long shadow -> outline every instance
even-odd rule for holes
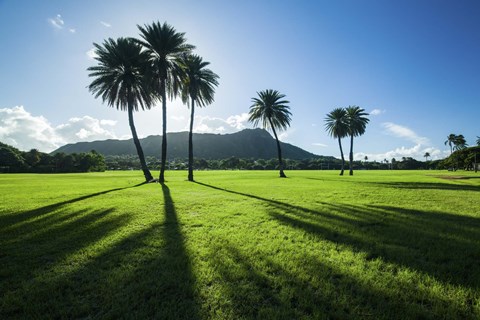
[[[90,212],[74,212],[69,214],[70,219],[60,220],[47,230],[29,234],[32,230],[46,228],[50,220],[38,219],[7,233],[21,233],[28,228],[28,235],[15,242],[15,246],[9,245],[7,252],[0,254],[0,282],[5,289],[0,296],[0,306],[6,306],[0,311],[1,318],[37,318],[40,314],[47,318],[170,319],[198,319],[200,315],[196,297],[195,280],[172,196],[168,187],[162,184],[163,206],[159,211],[158,222],[140,226],[129,214],[122,215],[114,214],[109,210]],[[93,245],[99,249],[86,250]],[[60,209],[59,215],[68,214]],[[19,247],[22,252],[14,252]]]
[[[15,228],[17,224],[21,224],[27,222],[32,219],[37,219],[70,204],[89,199],[95,197],[113,192],[137,187],[146,183],[144,182],[133,186],[117,188],[102,191],[86,195],[71,199],[66,200],[52,204],[29,210],[21,212],[0,215],[0,232],[3,232],[9,229]]]
[[[312,234],[336,243],[347,245],[357,251],[366,252],[369,260],[380,258],[386,261],[418,270],[433,276],[444,282],[475,289],[480,288],[480,269],[477,264],[480,259],[480,219],[441,212],[433,212],[382,206],[370,206],[366,207],[341,204],[322,203],[321,209],[316,210],[244,193],[197,182],[197,184],[217,190],[247,197],[267,203],[271,208],[269,212],[270,216],[282,223],[308,232]]]
[[[373,184],[392,188],[407,189],[433,189],[438,190],[467,191],[471,191],[480,192],[480,186],[469,185],[463,184],[445,183],[435,182],[376,182]]]
[[[213,248],[209,258],[215,264],[220,280],[216,280],[224,287],[224,292],[228,295],[229,311],[226,318],[259,319],[319,319],[323,318],[346,319],[373,318],[398,319],[421,319],[431,317],[435,312],[433,305],[437,308],[451,308],[450,302],[434,296],[428,297],[429,303],[417,304],[413,301],[400,301],[394,289],[391,291],[371,286],[345,271],[340,271],[334,266],[321,261],[318,257],[307,255],[294,263],[296,267],[295,271],[287,270],[267,254],[253,258],[245,254],[224,239],[222,246]],[[407,281],[396,285],[406,292],[417,292],[422,289],[417,288],[415,283]],[[458,318],[468,318],[468,314],[457,313]],[[316,278],[316,281],[310,281],[309,278]]]

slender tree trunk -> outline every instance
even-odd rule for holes
[[[153,180],[153,177],[150,172],[147,166],[144,155],[136,130],[133,119],[133,106],[129,102],[128,109],[128,115],[130,128],[132,133],[133,141],[135,145],[140,162],[142,170],[144,174],[147,183]]]
[[[280,172],[279,174],[281,178],[286,178],[286,176],[283,170],[284,167],[282,157],[281,149],[279,140],[272,122],[270,118],[269,117],[270,128],[271,126],[275,139],[276,139],[278,156],[279,162],[279,168]]]
[[[161,166],[159,180],[160,184],[165,182],[165,172],[167,152],[167,123],[166,100],[166,93],[165,82],[166,81],[162,80],[160,86],[162,102],[162,147],[161,162]]]
[[[350,152],[349,157],[349,175],[353,175],[353,141],[354,137],[352,134],[351,136]]]
[[[338,138],[339,148],[340,150],[342,162],[341,170],[340,174],[342,177],[344,173],[345,161],[343,150],[341,142],[341,138],[339,136]]]
[[[188,180],[190,181],[194,181],[193,174],[193,130],[194,116],[194,112],[195,104],[194,103],[195,101],[192,97],[191,102],[191,114],[190,121],[189,142],[189,153],[188,174]]]

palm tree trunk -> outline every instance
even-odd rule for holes
[[[354,138],[352,134],[351,136],[350,152],[349,157],[349,175],[353,175],[353,140]]]
[[[144,174],[147,183],[153,180],[153,177],[150,172],[147,166],[144,155],[136,130],[133,119],[133,107],[131,103],[129,103],[128,108],[128,115],[130,128],[132,133],[133,141],[135,145],[140,162],[142,170]]]
[[[162,102],[162,147],[161,162],[161,166],[159,180],[160,184],[165,182],[165,172],[167,152],[167,125],[166,102],[166,93],[165,82],[166,81],[162,80],[160,86]]]
[[[280,174],[279,174],[281,178],[286,178],[286,176],[283,170],[283,165],[281,149],[279,140],[272,122],[270,118],[269,117],[270,128],[271,126],[275,139],[276,139],[278,156],[279,162],[279,166]]]
[[[341,138],[339,136],[338,138],[339,148],[340,150],[342,162],[341,170],[340,174],[342,177],[344,173],[345,161],[343,150],[341,142]]]
[[[188,174],[188,180],[190,181],[194,181],[193,174],[193,130],[194,114],[194,110],[195,104],[194,106],[195,99],[190,99],[192,100],[191,107],[190,127],[189,134],[189,153]]]

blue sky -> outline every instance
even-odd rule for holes
[[[293,119],[290,129],[281,133],[281,139],[317,154],[339,156],[338,145],[324,130],[324,116],[334,108],[357,104],[369,112],[371,120],[364,136],[355,139],[354,150],[356,159],[379,160],[406,157],[421,159],[427,151],[436,159],[449,155],[449,147],[443,144],[450,133],[463,134],[470,145],[474,145],[480,129],[480,2],[475,0],[355,1],[30,1],[0,0],[0,140],[24,150],[32,148],[48,151],[69,142],[130,137],[126,113],[108,107],[90,94],[86,88],[90,81],[86,69],[96,63],[91,56],[92,45],[110,37],[138,36],[137,24],[144,25],[154,21],[167,22],[185,34],[189,42],[197,47],[196,51],[221,78],[214,103],[206,108],[198,109],[195,124],[195,132],[231,133],[249,127],[246,114],[257,91],[272,88],[284,93],[290,102]],[[135,119],[139,135],[144,136],[161,133],[161,107],[156,107],[149,111],[136,114]],[[168,132],[187,130],[189,109],[178,101],[168,102]],[[344,148],[348,150],[349,140],[344,139]]]

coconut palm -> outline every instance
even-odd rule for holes
[[[89,76],[95,78],[88,87],[89,91],[93,93],[96,99],[101,96],[104,103],[111,107],[128,112],[129,125],[131,130],[133,139],[144,175],[147,182],[154,180],[146,164],[144,154],[135,127],[133,117],[133,112],[142,109],[150,109],[154,101],[154,97],[150,86],[147,80],[148,64],[149,55],[142,51],[142,47],[130,38],[119,38],[116,40],[110,38],[101,45],[94,43],[96,56],[95,58],[98,62],[97,66],[88,67]]]
[[[453,146],[455,145],[456,137],[457,137],[456,134],[450,134],[447,136],[447,140],[443,143],[446,145],[448,144],[450,148],[451,152],[452,155],[453,151]]]
[[[467,145],[465,137],[461,134],[459,136],[458,134],[455,138],[453,150],[462,150],[466,148],[467,148],[468,144]]]
[[[183,56],[182,63],[184,74],[182,78],[181,91],[181,96],[182,100],[186,105],[190,100],[191,110],[189,136],[189,150],[188,173],[188,181],[194,181],[193,176],[193,126],[194,120],[195,104],[201,107],[211,104],[214,100],[215,87],[218,86],[218,75],[206,68],[210,63],[203,61],[201,57],[197,55],[190,54]]]
[[[431,156],[429,152],[425,152],[424,156],[422,157],[425,157],[427,163],[429,157]]]
[[[265,129],[271,129],[276,139],[280,173],[280,177],[286,177],[286,176],[283,170],[284,166],[282,159],[280,143],[275,129],[284,130],[290,125],[291,117],[290,107],[288,105],[290,101],[284,100],[285,96],[276,90],[268,89],[258,92],[257,91],[258,98],[252,98],[253,105],[251,105],[249,113],[249,120],[255,126],[261,123]]]
[[[343,108],[336,108],[329,113],[328,113],[325,119],[325,128],[329,135],[339,140],[338,141],[342,162],[340,175],[344,175],[344,170],[345,162],[343,150],[341,142],[341,139],[347,136],[348,132],[348,127],[346,115],[346,110]]]
[[[162,184],[165,180],[165,170],[167,154],[167,106],[166,102],[168,93],[170,98],[175,97],[179,92],[181,73],[180,60],[183,55],[194,49],[194,46],[187,44],[184,33],[179,33],[171,26],[166,23],[161,24],[157,22],[150,25],[141,26],[137,25],[142,39],[138,41],[146,48],[146,52],[149,54],[152,65],[153,78],[158,85],[157,89],[157,93],[162,102],[162,143],[161,166],[159,180]]]
[[[366,128],[367,123],[368,124],[369,120],[366,116],[369,114],[365,112],[365,110],[357,106],[350,106],[346,108],[346,115],[348,127],[348,134],[351,140],[350,143],[349,166],[349,175],[353,175],[353,143],[354,137],[364,135]]]

